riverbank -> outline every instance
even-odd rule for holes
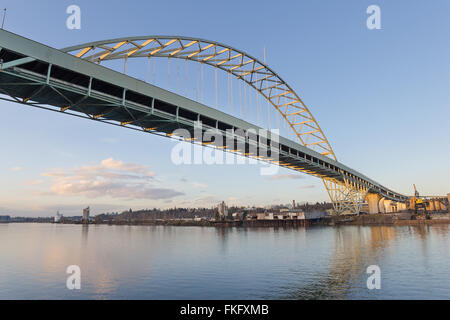
[[[233,221],[220,221],[202,220],[198,221],[192,220],[175,219],[165,220],[161,219],[155,220],[130,220],[94,222],[89,223],[92,225],[133,225],[156,226],[188,226],[211,227],[282,227],[302,227],[318,225],[325,226],[350,225],[374,226],[381,225],[386,225],[393,226],[397,225],[404,226],[411,226],[425,224],[450,224],[450,213],[434,213],[427,216],[423,215],[414,216],[412,213],[404,212],[405,213],[381,214],[363,214],[356,216],[329,216],[324,218],[312,220],[298,220],[294,219],[278,220],[255,220]],[[83,224],[80,222],[66,221],[62,224]]]
[[[303,227],[311,224],[312,222],[308,220],[255,220],[233,221],[217,221],[203,220],[199,221],[189,220],[180,220],[175,219],[171,220],[158,220],[120,221],[92,222],[88,225],[121,225],[164,226],[188,226],[211,227]],[[60,224],[82,224],[84,223],[67,221]]]
[[[156,226],[187,226],[210,227],[243,227],[247,228],[274,227],[304,227],[317,225],[324,226],[352,225],[369,226],[378,226],[382,225],[397,226],[407,226],[441,224],[450,224],[450,213],[434,213],[427,216],[423,215],[414,216],[412,213],[404,212],[403,213],[381,214],[361,214],[357,216],[329,216],[318,219],[308,219],[260,220],[255,219],[240,221],[223,221],[201,220],[175,219],[154,219],[136,220],[132,219],[128,220],[92,221],[88,225],[113,225]],[[55,223],[48,221],[10,221],[5,223]],[[85,225],[81,221],[65,220],[56,224],[74,224]]]
[[[410,225],[411,226],[425,224],[450,224],[450,213],[434,213],[427,216],[422,214],[423,215],[414,216],[414,214],[407,212],[402,213],[382,214],[362,214],[358,216],[332,216],[324,218],[318,223],[331,226],[338,225],[389,225],[393,226],[397,225],[406,226]]]

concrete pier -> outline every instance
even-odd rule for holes
[[[414,210],[415,208],[416,197],[413,196],[409,197],[409,201],[406,203],[398,202],[391,200],[386,199],[380,195],[372,193],[367,193],[365,200],[368,205],[368,214],[391,213],[406,211],[407,209]],[[426,198],[427,204],[427,211],[432,212],[443,212],[448,211],[450,214],[450,192],[447,196],[448,204],[445,204],[445,197],[438,197]]]
[[[450,193],[448,194],[447,195],[448,203],[447,210],[450,214]]]
[[[447,193],[447,199],[448,203],[447,208],[447,212],[449,212],[450,214],[450,193]]]
[[[392,200],[386,200],[385,198],[384,203],[384,207],[385,211],[383,212],[388,213],[392,213],[392,205],[391,207]]]
[[[385,198],[383,197],[379,200],[378,205],[379,213],[386,213],[385,209],[385,205],[384,204]]]
[[[413,196],[409,198],[409,209],[410,209],[414,210],[415,208],[415,204],[416,198],[417,197]]]
[[[432,199],[428,201],[427,209],[428,211],[432,211],[436,210],[434,208],[434,200]]]
[[[440,199],[435,198],[437,199],[434,199],[435,212],[436,211],[440,211],[441,209],[441,204],[439,200]]]
[[[368,193],[365,200],[366,200],[368,204],[368,208],[369,214],[378,214],[379,212],[379,205],[378,205],[381,198],[382,197],[378,194]]]

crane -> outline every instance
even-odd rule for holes
[[[423,209],[425,214],[428,216],[426,206],[427,206],[427,202],[423,200],[420,196],[415,184],[413,184],[414,188],[414,211],[416,216],[418,212],[418,209]]]

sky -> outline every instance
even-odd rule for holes
[[[450,125],[450,40],[449,1],[426,1],[327,0],[291,1],[229,1],[225,2],[197,1],[35,1],[0,1],[0,6],[8,8],[4,29],[56,48],[61,48],[82,43],[120,37],[146,35],[181,35],[208,39],[230,45],[263,60],[265,50],[267,64],[281,76],[299,95],[312,112],[328,139],[339,161],[396,191],[405,194],[413,194],[413,182],[423,195],[443,195],[450,192]],[[7,102],[0,101],[3,118],[0,127],[0,214],[31,216],[51,216],[58,210],[65,215],[80,215],[83,207],[90,206],[92,214],[129,209],[183,207],[212,207],[222,200],[231,205],[266,205],[280,203],[330,201],[321,179],[280,168],[277,175],[268,177],[260,174],[261,165],[176,165],[171,160],[171,151],[176,143],[168,139]],[[143,61],[139,61],[127,71],[139,78],[170,89],[179,89],[174,80],[181,67],[173,62],[171,79],[166,60],[154,65],[153,75],[144,73]],[[81,8],[81,30],[71,30],[66,27],[67,7],[74,4]],[[381,10],[381,30],[369,30],[366,25],[368,5],[377,4]],[[200,102],[214,106],[214,90],[208,83],[202,90],[208,96]],[[194,99],[199,89],[189,88],[187,97]],[[193,65],[190,70],[195,74],[199,67]],[[228,104],[224,111],[236,109]],[[223,88],[220,102],[225,101]]]

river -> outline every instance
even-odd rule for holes
[[[146,226],[70,225],[13,223],[0,225],[0,299],[450,299],[450,225],[408,226],[355,226],[292,228],[224,228],[202,227]],[[81,290],[69,290],[66,286],[68,265],[78,265],[81,271]],[[367,269],[372,264],[380,267],[381,288],[369,290],[367,286]]]

